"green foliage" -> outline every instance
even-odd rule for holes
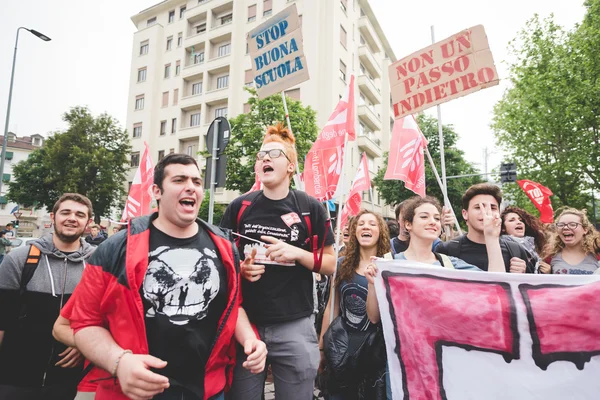
[[[264,135],[268,126],[273,125],[281,121],[285,123],[285,113],[282,99],[280,94],[273,95],[264,99],[258,99],[255,90],[246,88],[252,95],[249,100],[250,112],[246,114],[241,114],[229,121],[231,126],[231,139],[225,151],[228,157],[226,189],[238,191],[243,193],[249,190],[254,183],[254,156],[260,149]],[[301,172],[304,162],[305,155],[310,149],[318,134],[318,128],[316,124],[316,113],[310,106],[304,107],[301,102],[287,97],[287,104],[293,133],[296,139],[296,147]]]
[[[597,56],[600,49],[600,0],[586,1],[588,11],[582,24],[567,32],[557,25],[552,17],[542,20],[536,15],[530,20],[509,47],[513,60],[509,68],[511,86],[494,108],[493,128],[499,145],[508,153],[511,160],[517,163],[519,178],[536,181],[550,188],[555,195],[551,197],[554,209],[564,205],[580,208],[589,207],[591,187],[600,192],[600,80],[600,61]],[[515,184],[506,191],[518,206],[531,210],[531,202]]]
[[[65,192],[75,192],[85,195],[92,201],[96,222],[110,213],[110,207],[118,205],[125,192],[123,184],[126,180],[128,159],[131,149],[127,132],[121,129],[115,119],[105,113],[95,118],[86,107],[77,106],[63,115],[63,119],[70,126],[63,132],[56,132],[46,140],[43,148],[35,150],[27,159],[13,166],[14,181],[9,183],[8,199],[24,206],[31,206],[37,203],[51,209],[55,202]]]
[[[447,176],[478,173],[472,164],[465,160],[463,151],[456,148],[458,136],[451,125],[443,125],[446,171]],[[387,152],[384,156],[384,165],[378,172],[373,180],[373,184],[386,204],[397,204],[406,199],[415,195],[412,191],[405,188],[403,181],[393,180],[384,180],[385,171],[387,170],[388,156]],[[417,120],[422,132],[429,142],[428,147],[439,174],[441,170],[437,119],[426,115],[418,115]],[[463,194],[468,187],[476,183],[482,182],[481,178],[476,176],[448,180],[448,196],[451,204],[460,221],[460,214],[462,209],[461,200]],[[426,157],[425,161],[426,193],[437,198],[443,203],[443,196],[433,172]]]
[[[204,194],[204,198],[198,213],[198,217],[204,220],[204,221],[208,221],[209,209],[210,195],[210,191],[206,190]],[[214,206],[213,219],[213,224],[218,225],[221,220],[224,213],[228,205],[223,204],[219,204],[215,202]]]

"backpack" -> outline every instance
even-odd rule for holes
[[[531,264],[531,259],[527,250],[525,250],[522,246],[515,242],[510,240],[501,240],[501,243],[505,244],[509,254],[510,258],[516,257],[525,261],[526,263],[526,273],[535,273],[535,265]],[[465,236],[462,236],[457,239],[453,239],[445,243],[446,250],[448,255],[453,257],[460,258],[462,241]]]
[[[447,255],[435,252],[434,251],[434,255],[442,267],[449,269],[455,269],[453,264],[449,257]]]
[[[19,317],[19,319],[25,318],[27,314],[26,305],[23,300],[26,290],[27,285],[32,278],[34,273],[38,266],[41,258],[41,251],[35,246],[31,243],[25,265],[22,272],[20,284],[19,295],[21,302]]]
[[[314,262],[313,272],[318,273],[320,270],[323,256],[325,241],[327,236],[327,232],[330,228],[331,220],[327,219],[322,241],[319,246],[318,236],[313,234],[311,216],[309,204],[309,195],[302,191],[291,190],[292,196],[296,205],[300,211],[302,219],[308,235],[308,237],[304,245],[308,245],[308,250],[313,252]],[[244,195],[240,209],[238,211],[236,219],[236,232],[239,232],[239,227],[245,211],[251,207],[253,203],[259,196],[263,194],[263,190],[258,190]],[[235,240],[239,245],[239,236]]]

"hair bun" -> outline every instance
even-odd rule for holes
[[[275,126],[269,126],[266,131],[265,140],[270,136],[279,136],[283,141],[288,143],[293,146],[295,143],[295,138],[292,132],[279,121]]]

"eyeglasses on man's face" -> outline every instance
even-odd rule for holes
[[[283,150],[279,149],[270,149],[272,150],[260,151],[256,154],[256,159],[260,161],[261,159],[262,161],[267,154],[270,158],[273,159],[281,157],[283,155],[289,161],[290,161],[288,157]]]
[[[567,227],[574,230],[575,229],[579,226],[583,224],[576,222],[569,222],[567,223],[557,223],[555,224],[556,228],[561,229]]]

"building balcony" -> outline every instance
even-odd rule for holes
[[[380,53],[381,49],[378,44],[378,39],[377,41],[378,36],[373,27],[367,16],[361,16],[358,21],[358,27],[360,32],[363,37],[368,43],[371,48],[375,53]]]
[[[381,131],[381,120],[373,110],[369,107],[365,105],[358,105],[358,113],[359,119],[367,125],[374,131]]]
[[[377,88],[375,84],[367,75],[363,74],[364,75],[359,75],[358,79],[358,83],[359,89],[373,104],[381,104],[382,98],[379,88]]]
[[[360,61],[369,71],[374,78],[381,78],[381,68],[379,64],[366,45],[361,45],[358,49],[358,53]]]
[[[192,46],[198,46],[199,44],[203,44],[206,41],[207,33],[206,31],[199,33],[188,36],[185,37],[184,44],[185,47],[188,48]]]
[[[182,78],[188,78],[191,76],[196,75],[200,73],[204,70],[203,66],[205,62],[200,62],[200,63],[188,65],[188,66],[183,67]]]
[[[206,104],[213,104],[221,102],[223,100],[227,100],[229,95],[229,87],[224,87],[226,88],[216,89],[209,91],[204,94],[204,100]]]
[[[203,102],[203,95],[201,94],[197,94],[195,95],[191,95],[183,97],[179,100],[179,105],[181,109],[185,111],[196,108]]]
[[[365,134],[359,134],[357,138],[357,144],[358,148],[363,150],[367,152],[371,156],[375,158],[381,157],[383,155],[383,151],[381,147],[380,140],[371,132]]]
[[[197,139],[197,140],[201,137],[206,133],[206,129],[201,125],[196,126],[180,128],[177,133],[177,138],[180,140],[185,140],[189,139],[190,140]]]

